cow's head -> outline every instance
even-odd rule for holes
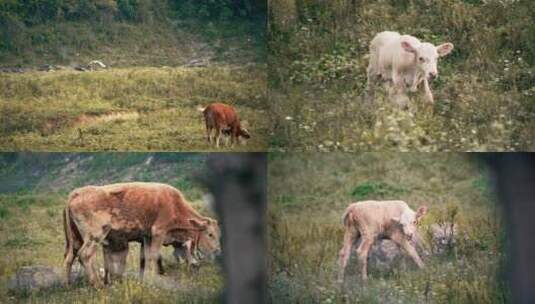
[[[407,209],[403,212],[399,218],[395,218],[392,220],[400,225],[404,234],[408,240],[412,240],[415,235],[416,235],[417,231],[417,227],[419,223],[422,218],[427,212],[428,208],[425,206],[420,206],[415,213],[412,209]]]
[[[417,67],[423,74],[427,79],[432,80],[438,76],[437,64],[438,58],[448,55],[452,51],[454,47],[452,43],[445,43],[435,46],[430,43],[420,43],[419,45],[415,45],[413,41],[402,40],[401,43],[402,48],[406,51],[415,54],[415,63]]]
[[[212,259],[221,253],[220,240],[220,229],[217,221],[210,218],[206,217],[201,219],[190,219],[190,222],[199,232],[197,247],[203,256]]]

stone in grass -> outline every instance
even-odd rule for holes
[[[54,267],[41,265],[35,265],[33,266],[25,266],[20,268],[8,281],[8,290],[15,292],[32,292],[64,286],[65,281],[64,279],[63,270]],[[72,274],[73,281],[77,281],[81,279],[82,275],[81,271],[74,271]]]
[[[58,287],[62,285],[62,278],[55,268],[48,266],[36,265],[38,266],[25,266],[17,270],[16,274],[11,277],[8,283],[8,289],[15,291],[38,291],[40,290]]]

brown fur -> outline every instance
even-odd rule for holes
[[[219,229],[215,220],[203,217],[193,209],[178,190],[168,185],[155,183],[122,183],[103,186],[88,186],[76,189],[70,195],[64,214],[64,222],[66,242],[65,264],[68,283],[73,261],[78,256],[85,269],[91,284],[95,286],[100,286],[99,278],[95,270],[94,262],[97,246],[100,242],[104,247],[106,271],[112,266],[118,269],[111,269],[121,274],[124,269],[129,241],[140,241],[145,245],[142,257],[146,256],[149,262],[149,267],[156,270],[160,247],[166,243],[179,242],[190,239],[193,234],[200,240],[207,238],[206,231],[217,231],[217,238],[211,238],[211,250],[219,252]]]
[[[215,130],[215,142],[217,147],[219,147],[219,142],[221,134],[230,134],[232,144],[238,141],[239,137],[250,138],[248,131],[242,128],[240,122],[239,118],[234,108],[229,105],[221,103],[213,103],[204,108],[198,109],[203,112],[206,126],[208,143],[211,143],[211,138],[212,130]]]

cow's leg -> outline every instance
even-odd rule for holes
[[[104,259],[105,263],[105,276],[104,278],[105,284],[110,284],[113,279],[117,278],[121,278],[124,273],[126,265],[126,261],[128,253],[128,243],[118,248],[112,248],[108,246],[103,246]]]
[[[160,255],[160,249],[163,244],[164,238],[164,233],[163,233],[156,229],[153,229],[151,238],[146,243],[144,247],[144,256],[147,262],[146,264],[148,267],[148,272],[149,276],[153,277],[158,275],[158,258]]]
[[[370,102],[374,102],[376,86],[379,76],[378,78],[378,73],[372,62],[370,58],[370,63],[367,69],[367,76],[366,97],[366,101]]]
[[[339,265],[338,280],[341,284],[344,280],[345,274],[345,270],[351,254],[351,250],[353,246],[354,241],[358,238],[358,231],[354,231],[346,228],[344,234],[343,246],[339,253],[339,261],[338,259]]]
[[[195,254],[195,249],[191,240],[189,240],[184,243],[186,255],[186,259],[188,266],[192,266],[196,269],[199,265],[199,261],[196,259]]]
[[[431,92],[428,80],[424,78],[423,82],[424,92],[424,96],[427,102],[432,103],[434,103],[434,98],[432,92]]]
[[[407,240],[403,239],[398,242],[398,243],[408,254],[414,261],[420,269],[424,268],[424,264],[413,245]]]
[[[64,261],[64,266],[66,274],[66,283],[68,286],[71,282],[72,265],[73,265],[75,259],[78,255],[79,250],[82,245],[78,241],[74,240],[73,239],[73,244],[68,245],[73,247],[71,248],[67,248]]]
[[[398,71],[394,70],[393,69],[392,76],[392,86],[390,90],[389,91],[389,99],[394,102],[398,104],[401,108],[406,108],[408,104],[408,97],[405,93],[405,82],[402,76]]]
[[[207,140],[210,145],[211,141],[212,127],[207,125],[206,127],[207,139]]]
[[[145,267],[145,247],[144,242],[145,241],[141,242],[140,255],[140,275],[139,273],[140,279],[143,279],[144,275]],[[157,263],[158,269],[157,269],[159,274],[164,274],[164,271],[162,257],[160,254],[158,257]]]
[[[139,274],[140,280],[143,280],[145,268],[145,243],[146,241],[144,239],[141,243],[140,250],[140,257],[139,261],[140,265],[140,272]]]
[[[371,238],[367,236],[362,236],[361,238],[361,242],[357,249],[356,250],[357,255],[362,277],[363,280],[367,280],[367,260],[369,251],[374,241],[374,238]]]
[[[103,250],[104,268],[104,284],[106,284],[107,285],[111,283],[111,264],[112,264],[111,260],[111,256],[113,253],[110,247],[108,246],[103,246]]]
[[[218,127],[216,127],[215,130],[215,134],[216,148],[219,148],[219,144],[221,135],[221,129]]]
[[[158,274],[162,275],[164,274],[163,259],[161,254],[158,255],[157,264],[157,268]]]
[[[413,245],[408,241],[403,233],[395,233],[389,238],[397,244],[404,250],[406,251],[408,255],[412,258],[419,268],[423,268],[424,264]]]
[[[80,250],[80,260],[86,271],[89,281],[92,286],[97,288],[102,286],[100,279],[96,270],[95,263],[95,259],[98,243],[94,240],[88,237]]]

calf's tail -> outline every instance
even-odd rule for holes
[[[68,213],[68,207],[66,207],[63,211],[63,222],[65,238],[65,243],[66,241],[65,247],[65,251],[64,258],[66,258],[69,253],[73,254],[73,233],[71,229],[70,217]]]
[[[351,222],[351,213],[350,215],[351,208],[347,208],[343,215],[341,221],[343,226],[344,225],[346,227],[350,226]]]

